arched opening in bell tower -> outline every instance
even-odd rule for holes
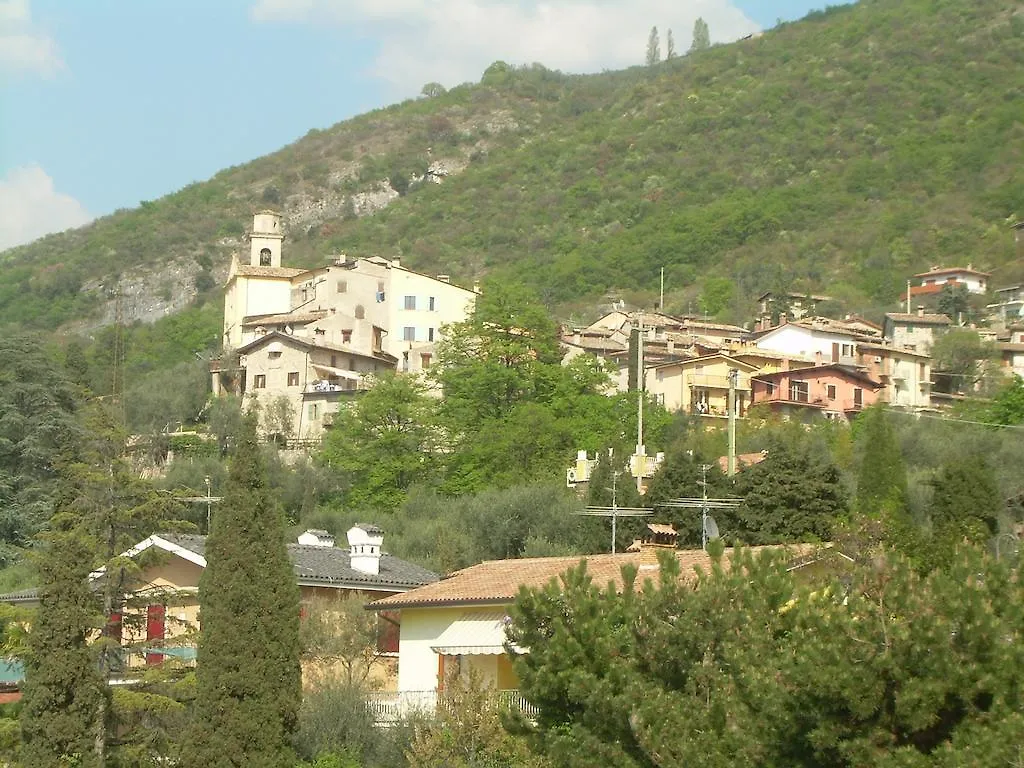
[[[262,248],[259,255],[260,266],[271,266],[272,262],[272,251],[268,248]]]

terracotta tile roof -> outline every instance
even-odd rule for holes
[[[767,455],[767,451],[761,451],[736,455],[736,467],[738,469],[760,463]],[[728,472],[728,456],[717,457],[717,462],[722,472]]]
[[[488,561],[457,571],[437,582],[371,603],[369,607],[376,610],[449,605],[501,604],[513,602],[521,587],[541,588],[585,559],[588,571],[596,585],[603,587],[612,582],[620,589],[623,585],[621,571],[623,565],[631,564],[640,568],[638,582],[655,575],[658,569],[658,565],[644,565],[646,551],[611,554],[534,558]],[[692,574],[695,569],[708,569],[712,560],[704,550],[674,550],[683,574]],[[803,555],[811,549],[811,545],[797,545],[786,548]],[[752,552],[779,547],[751,547]],[[723,560],[728,560],[732,550],[727,549]]]
[[[886,318],[894,322],[927,325],[950,325],[952,322],[950,318],[943,314],[929,314],[887,313]]]
[[[304,269],[282,267],[239,265],[234,272],[233,276],[238,277],[265,277],[292,278],[309,270]]]
[[[974,269],[972,266],[965,267],[935,268],[928,271],[916,274],[912,277],[919,278],[947,274],[953,274],[960,273],[978,275],[988,277],[990,273],[985,272]]]
[[[324,318],[330,313],[326,310],[311,310],[313,311],[268,315],[250,316],[245,318],[242,323],[243,327],[287,323],[301,323],[310,322]]]

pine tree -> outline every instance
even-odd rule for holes
[[[257,768],[291,768],[296,763],[289,742],[296,727],[301,694],[298,591],[285,544],[283,515],[271,500],[253,418],[249,416],[236,442],[224,497],[206,544],[207,567],[200,581],[201,627],[198,657],[195,719],[183,752],[183,765],[198,768],[215,765]]]
[[[45,550],[37,557],[40,605],[29,634],[21,717],[22,744],[21,753],[22,765],[41,767],[76,765],[85,768],[103,765],[96,750],[101,717],[109,693],[98,668],[96,648],[89,643],[100,614],[99,602],[87,581],[93,554],[87,543],[78,535],[71,515],[59,512],[52,523]]]
[[[657,27],[653,26],[650,31],[646,53],[646,65],[652,67],[659,63],[661,59],[660,48],[659,35]]]
[[[694,24],[690,52],[698,51],[708,49],[711,45],[709,27],[702,17],[698,17]]]
[[[666,60],[670,60],[676,57],[676,53],[673,34],[671,29],[668,28],[666,40]]]

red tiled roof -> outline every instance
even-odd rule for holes
[[[483,562],[455,572],[438,582],[372,602],[369,607],[379,610],[408,607],[422,607],[448,605],[501,604],[513,602],[521,587],[540,588],[585,560],[587,570],[596,585],[604,586],[613,582],[620,590],[623,585],[621,570],[623,565],[631,564],[641,568],[638,582],[658,571],[658,565],[644,565],[646,552],[627,552],[623,553],[560,557],[526,558]],[[683,574],[690,575],[697,569],[708,570],[711,564],[710,556],[703,550],[674,550]],[[805,555],[813,545],[795,545],[786,549]],[[753,552],[781,547],[765,546],[750,548]],[[728,548],[722,561],[728,561],[731,552]]]

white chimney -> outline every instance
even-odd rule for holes
[[[322,529],[309,529],[298,536],[297,540],[298,544],[307,546],[334,548],[335,542],[334,536]]]
[[[446,274],[437,274],[437,280],[443,283],[450,283],[450,276]]]
[[[370,575],[379,575],[382,550],[383,530],[374,525],[362,524],[356,524],[346,532],[350,554],[350,565],[352,569]]]

